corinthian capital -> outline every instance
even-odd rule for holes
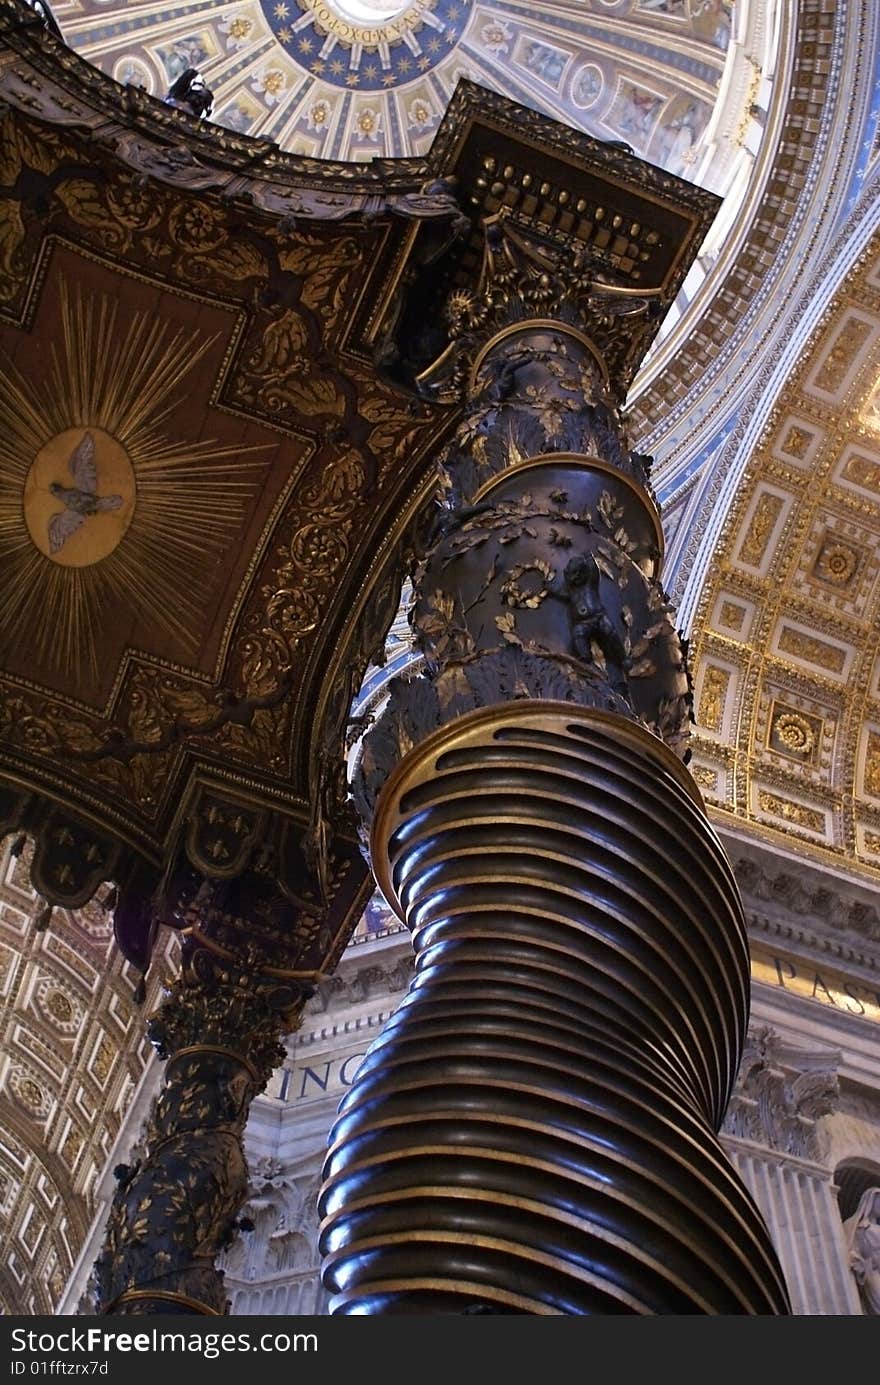
[[[446,304],[449,346],[417,379],[422,393],[445,402],[472,399],[479,377],[479,366],[496,338],[519,324],[552,324],[559,330],[569,329],[592,347],[597,378],[589,390],[621,404],[657,322],[669,305],[663,288],[618,283],[583,250],[573,254],[530,238],[500,215],[486,219],[482,266],[476,287],[452,289]]]

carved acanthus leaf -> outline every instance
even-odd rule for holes
[[[750,1035],[744,1051],[736,1085],[722,1130],[726,1135],[765,1146],[777,1152],[820,1163],[826,1152],[826,1134],[820,1122],[837,1109],[839,1094],[837,1068],[841,1054],[801,1050],[787,1043],[771,1027],[763,1027]]]

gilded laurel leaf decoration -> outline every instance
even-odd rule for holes
[[[495,624],[499,631],[502,635],[505,642],[517,646],[521,646],[522,642],[516,632],[515,623],[515,615],[511,612],[506,613],[495,617]]]
[[[637,549],[638,545],[629,535],[627,531],[623,526],[619,526],[614,533],[614,541],[623,552],[627,554],[631,554]]]
[[[601,493],[597,507],[600,516],[607,528],[612,529],[623,514],[622,507],[615,502],[611,494],[606,490]]]
[[[423,634],[430,636],[441,634],[448,630],[452,619],[454,608],[454,597],[438,589],[434,591],[426,601],[426,614],[419,619],[419,627]]]
[[[454,623],[455,605],[454,597],[438,589],[425,597],[416,614],[414,623],[420,645],[438,658],[443,657],[450,649],[453,642],[456,628]]]
[[[517,565],[508,570],[508,574],[500,589],[501,598],[507,605],[533,609],[538,608],[548,594],[550,584],[555,578],[555,571],[542,559],[534,559]],[[536,583],[532,582],[524,583],[522,579],[527,577],[529,573],[536,573],[540,580]]]
[[[594,560],[601,573],[612,580],[617,581],[617,573],[614,567],[609,563],[600,549],[596,549],[594,553]]]
[[[653,676],[657,671],[657,666],[653,659],[647,657],[643,657],[628,664],[627,669],[627,673],[630,678],[639,678]]]

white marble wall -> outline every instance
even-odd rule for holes
[[[833,1177],[829,1171],[807,1161],[781,1157],[772,1151],[729,1139],[725,1141],[729,1156],[762,1212],[785,1274],[793,1311],[797,1315],[844,1315],[861,1313],[858,1294],[848,1263]]]

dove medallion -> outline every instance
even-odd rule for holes
[[[95,443],[92,433],[86,432],[71,454],[69,467],[75,485],[68,487],[53,481],[49,487],[50,493],[66,507],[49,520],[48,531],[50,554],[57,554],[67,541],[93,514],[120,509],[124,502],[123,497],[117,494],[102,497],[97,494],[98,479],[95,458]]]

